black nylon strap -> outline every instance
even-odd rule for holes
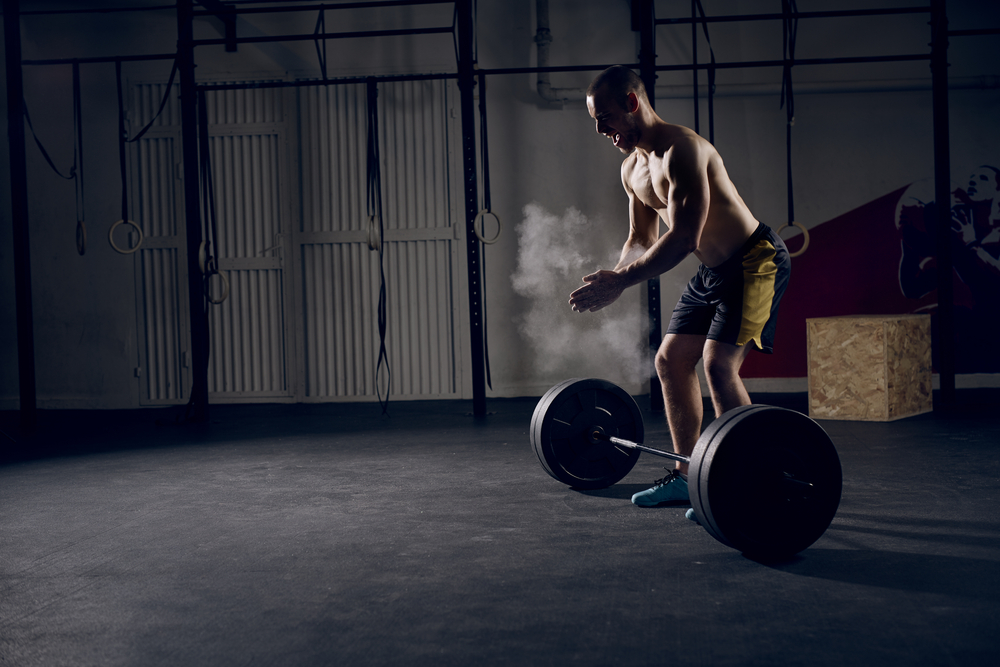
[[[151,120],[142,129],[133,139],[127,139],[127,141],[132,142],[138,141],[150,129],[165,107],[169,98],[175,76],[178,70],[178,64],[176,58],[167,83],[165,92],[158,110]],[[118,62],[119,72],[119,80],[120,78],[120,61]]]
[[[781,104],[786,110],[786,167],[788,210],[788,224],[790,225],[795,221],[792,166],[792,127],[794,123],[794,102],[792,78],[792,68],[794,63],[797,26],[797,18],[793,18],[792,14],[798,12],[795,0],[782,0],[783,12],[783,54],[786,62],[783,68],[783,76],[781,96]]]
[[[121,62],[119,59],[116,63],[116,74],[118,109],[119,154],[121,182],[121,220],[128,220],[127,172],[126,151],[126,144],[128,140],[125,127],[125,113],[122,84],[121,67]]]
[[[208,128],[206,96],[204,91],[198,91],[197,101],[198,107],[199,154],[201,171],[204,218],[207,228],[205,232],[206,248],[206,263],[205,272],[206,278],[218,272],[217,261],[213,253],[218,253],[218,236],[210,153],[210,144]]]
[[[380,280],[379,297],[377,308],[377,317],[380,341],[380,345],[375,374],[375,383],[376,393],[384,415],[388,414],[388,405],[391,388],[391,369],[389,363],[386,344],[387,326],[387,297],[384,264],[384,229],[382,209],[379,142],[378,137],[378,87],[376,78],[368,78],[367,84],[368,129],[367,174],[368,204],[368,214],[377,218],[378,230],[378,249]],[[378,385],[379,375],[384,365],[387,377],[384,400]]]
[[[71,167],[70,175],[65,175],[57,168],[35,132],[28,112],[26,100],[23,100],[24,117],[35,141],[43,156],[49,165],[57,175],[66,180],[70,180],[74,178],[74,173]]]
[[[78,222],[85,221],[83,170],[83,132],[82,109],[79,66],[79,62],[74,62],[72,67],[73,75],[73,104],[74,124],[76,139],[74,162],[74,172],[76,179],[76,195],[77,217]]]

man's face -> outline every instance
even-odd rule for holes
[[[980,167],[970,175],[969,182],[966,192],[970,200],[975,201],[993,200],[997,193],[996,176],[995,172],[991,169]]]
[[[640,138],[640,133],[637,120],[634,114],[625,109],[603,89],[599,89],[594,96],[587,96],[587,102],[588,110],[591,116],[596,122],[596,131],[600,134],[609,137],[620,151],[627,155],[633,151]]]

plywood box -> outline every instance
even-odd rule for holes
[[[817,419],[889,421],[932,411],[931,361],[931,324],[929,315],[865,315],[807,319],[809,415]]]

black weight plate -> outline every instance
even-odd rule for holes
[[[597,427],[606,434],[641,443],[644,433],[641,413],[633,398],[625,391],[612,383],[598,379],[573,379],[557,384],[545,394],[536,406],[531,422],[529,434],[532,447],[543,467],[552,477],[575,488],[595,489],[608,487],[625,477],[634,466],[640,454],[639,450],[618,446],[602,440],[595,441],[589,436]]]
[[[707,531],[720,541],[751,556],[769,558],[792,556],[809,547],[825,532],[837,511],[842,491],[842,471],[838,455],[831,439],[815,421],[798,412],[770,406],[750,405],[731,410],[714,421],[702,435],[693,451],[689,468],[689,492],[696,515]]]

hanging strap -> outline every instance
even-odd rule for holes
[[[133,139],[129,139],[127,133],[125,125],[125,111],[122,81],[122,60],[115,60],[118,109],[119,152],[121,182],[121,219],[112,225],[108,235],[110,244],[118,253],[129,254],[136,252],[141,246],[143,238],[143,234],[140,226],[129,219],[128,212],[126,143],[138,141],[150,129],[165,107],[171,93],[174,77],[179,67],[176,58],[173,66],[160,107],[152,118]],[[124,249],[116,245],[114,239],[114,232],[117,227],[124,224],[131,225],[138,234],[138,241],[133,248]]]
[[[129,142],[135,142],[142,138],[146,132],[150,129],[165,107],[169,99],[175,76],[178,70],[178,61],[175,59],[166,87],[164,94],[159,107],[156,113],[153,117],[140,131],[133,139],[125,139]],[[120,85],[120,61],[118,61],[118,65],[119,87]]]
[[[792,170],[792,128],[795,122],[793,89],[792,82],[792,68],[794,61],[795,47],[797,28],[797,18],[792,17],[792,13],[797,13],[796,0],[782,0],[783,6],[783,52],[785,63],[783,69],[783,76],[781,96],[781,104],[786,110],[786,161],[788,212],[788,224],[790,225],[795,221]]]
[[[127,172],[126,151],[126,144],[128,141],[125,125],[125,113],[121,71],[121,60],[116,60],[116,74],[118,109],[119,160],[120,164],[121,188],[121,220],[128,220]]]
[[[86,244],[85,209],[83,173],[83,140],[82,107],[79,68],[79,63],[75,60],[72,65],[73,83],[73,107],[75,139],[73,172],[75,176],[75,199],[77,218],[77,246],[78,252],[81,256],[85,254]]]
[[[367,152],[367,178],[369,226],[369,247],[378,252],[380,283],[377,315],[380,345],[375,374],[376,393],[384,415],[388,414],[388,405],[391,386],[391,374],[386,345],[387,323],[387,299],[384,263],[383,225],[378,130],[378,109],[377,105],[378,91],[376,78],[368,78],[367,84],[368,131]],[[379,382],[379,378],[384,365],[386,376],[385,397],[383,400]],[[373,246],[371,239],[373,228],[377,225],[377,245]]]
[[[31,132],[36,144],[47,162],[54,172],[60,177],[67,180],[73,179],[75,174],[72,167],[68,175],[62,173],[56,166],[45,148],[38,137],[33,127],[28,110],[26,100],[23,100],[24,117]]]
[[[321,48],[319,39],[314,39],[317,56],[320,66],[323,80],[326,81],[328,77],[327,72],[326,39],[322,40],[322,48]],[[321,6],[314,31],[314,35],[325,34],[325,11]]]
[[[779,233],[787,227],[797,227],[803,235],[803,244],[797,251],[788,253],[793,258],[802,255],[809,247],[810,237],[807,227],[795,221],[792,164],[792,128],[795,122],[792,71],[794,63],[797,28],[797,19],[792,15],[798,13],[796,0],[783,0],[783,54],[784,60],[781,99],[781,104],[786,110],[786,168],[788,219],[787,224],[779,228],[775,233]]]
[[[219,247],[218,240],[217,221],[210,154],[210,144],[208,128],[207,107],[205,91],[199,90],[197,94],[200,174],[204,225],[208,228],[203,232],[204,238],[202,245],[203,250],[199,258],[204,279],[204,291],[208,302],[212,304],[221,304],[228,298],[230,286],[227,277],[218,267],[218,261],[213,253],[217,253]],[[222,279],[223,291],[219,299],[212,296],[209,283],[211,277],[217,275]]]

